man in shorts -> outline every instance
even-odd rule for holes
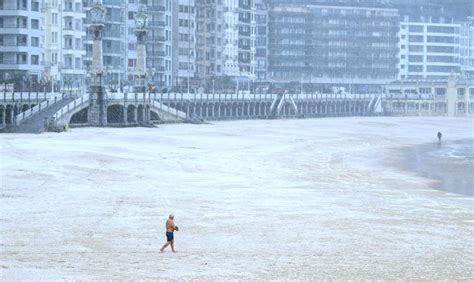
[[[172,214],[170,214],[168,219],[166,222],[166,233],[167,241],[160,250],[160,252],[163,252],[165,248],[169,245],[170,245],[172,250],[174,253],[176,252],[174,248],[174,231],[178,231],[178,225],[177,227],[174,223],[174,215]]]

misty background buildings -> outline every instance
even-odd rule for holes
[[[398,80],[446,80],[450,74],[468,76],[474,72],[474,29],[472,17],[474,2],[467,0],[254,0],[101,0],[107,11],[103,46],[106,84],[112,89],[123,89],[134,85],[136,60],[135,15],[142,6],[148,15],[146,48],[148,84],[158,91],[169,90],[194,93],[198,89],[232,92],[236,89],[260,92],[281,90],[294,91],[328,91],[334,86],[342,86],[351,92],[378,92],[382,85]],[[87,12],[96,0],[0,0],[0,83],[13,83],[18,90],[51,88],[85,91],[91,62],[92,43],[88,28]]]

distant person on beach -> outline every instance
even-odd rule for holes
[[[441,142],[442,137],[442,133],[440,132],[437,133],[438,141]]]
[[[172,214],[170,214],[168,219],[166,222],[166,235],[167,241],[162,247],[159,252],[163,252],[165,248],[169,245],[171,246],[172,252],[176,252],[174,248],[174,231],[178,231],[180,229],[174,223],[174,215]]]

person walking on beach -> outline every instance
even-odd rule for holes
[[[442,137],[442,133],[440,132],[437,133],[438,141],[441,142]]]
[[[174,220],[174,215],[172,214],[170,214],[168,219],[166,222],[166,235],[167,241],[162,247],[159,252],[163,252],[165,248],[169,245],[171,246],[172,252],[176,252],[174,248],[174,231],[178,231],[179,230],[178,226],[175,225]]]

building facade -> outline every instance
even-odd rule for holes
[[[273,82],[283,82],[294,81],[310,84],[332,84],[345,85],[351,89],[358,85],[362,88],[358,91],[368,91],[369,85],[379,86],[397,78],[398,70],[398,41],[399,19],[397,10],[376,6],[362,6],[352,5],[354,1],[345,1],[338,6],[322,5],[301,5],[273,4],[269,7],[268,40],[268,79]]]
[[[126,52],[125,56],[126,64],[125,76],[125,80],[123,84],[126,90],[131,91],[136,82],[136,77],[135,70],[136,72],[137,54],[136,48],[137,44],[137,39],[135,33],[136,26],[135,19],[139,9],[144,7],[144,5],[141,5],[141,0],[129,0],[126,6],[125,11],[126,30],[124,36],[125,46]]]
[[[196,17],[194,0],[179,0],[173,7],[173,32],[172,36],[173,44],[172,52],[173,78],[173,85],[181,91],[191,91],[191,79],[194,78],[195,67],[196,43]]]
[[[41,75],[44,69],[43,61],[44,59],[44,50],[42,46],[44,34],[44,30],[42,29],[44,17],[42,11],[42,1],[36,0],[29,1],[23,0],[19,1],[0,1],[0,78],[5,81],[15,81],[15,88],[22,90],[30,89],[39,83]]]
[[[146,10],[148,17],[148,27],[146,49],[148,76],[148,81],[158,89],[170,88],[173,82],[172,75],[172,17],[173,5],[177,4],[176,1],[168,0],[143,0],[142,3],[146,5]]]
[[[53,85],[57,86],[67,90],[75,90],[84,89],[86,73],[83,62],[86,52],[84,48],[85,32],[83,23],[86,17],[81,0],[64,0],[66,1],[51,0],[44,3],[44,28],[45,32],[43,45],[45,54],[44,59],[45,74]]]
[[[266,2],[265,0],[255,0],[255,17],[256,27],[255,50],[256,48],[255,57],[255,77],[256,81],[266,81],[267,77],[267,48],[268,40],[267,36],[268,30],[268,16]]]
[[[199,77],[205,79],[212,79],[217,76],[227,76],[237,80],[243,80],[247,81],[254,80],[255,76],[255,2],[252,0],[234,0],[218,1],[196,0],[197,44],[196,72]]]
[[[452,18],[447,21],[443,18],[436,20],[430,17],[419,20],[411,20],[410,16],[405,16],[400,26],[400,67],[399,79],[423,79],[427,78],[436,79],[447,79],[451,73],[460,73],[461,68],[460,53],[460,39],[461,23],[455,23]]]
[[[461,25],[460,44],[460,60],[461,72],[466,74],[474,75],[474,28],[473,17],[466,22]]]

